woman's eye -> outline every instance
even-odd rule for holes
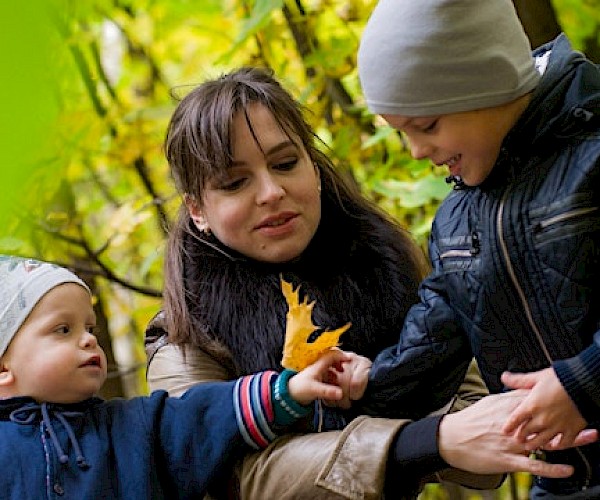
[[[278,163],[276,164],[274,168],[279,169],[277,170],[287,171],[291,170],[297,165],[298,161],[297,159],[294,159],[289,161]]]
[[[219,189],[226,191],[234,191],[240,188],[243,184],[245,179],[241,178],[242,179],[238,179],[222,183],[219,187]]]

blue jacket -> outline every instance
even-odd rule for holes
[[[433,270],[420,287],[420,302],[410,309],[397,345],[382,352],[373,364],[366,402],[369,412],[393,417],[404,408],[413,408],[415,417],[442,405],[456,392],[472,355],[476,357],[484,379],[492,393],[504,390],[499,378],[503,371],[528,372],[552,366],[565,388],[591,427],[600,423],[600,69],[572,48],[564,35],[534,52],[537,61],[548,64],[527,108],[505,139],[493,171],[482,185],[470,188],[459,183],[439,208],[433,223],[429,249]],[[585,462],[572,450],[548,458],[549,462],[566,460],[578,469],[573,480],[600,482],[600,455],[597,444],[580,449],[589,457]]]
[[[238,426],[239,415],[234,404],[234,394],[238,387],[235,382],[204,383],[191,389],[180,398],[169,398],[165,391],[156,391],[148,397],[107,401],[95,398],[71,405],[38,404],[30,398],[22,397],[0,400],[0,499],[86,499],[167,499],[201,498],[211,485],[217,485],[240,452],[248,450]]]

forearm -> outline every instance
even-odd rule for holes
[[[419,290],[420,302],[412,306],[407,315],[397,344],[382,351],[375,359],[369,373],[369,382],[361,406],[367,414],[396,418],[420,418],[448,403],[457,391],[463,380],[472,356],[470,344],[452,308],[448,303],[444,289],[445,283],[443,274],[433,272],[421,285]]]

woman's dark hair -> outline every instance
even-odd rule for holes
[[[235,116],[240,112],[246,113],[250,104],[259,104],[267,108],[282,129],[297,146],[306,149],[310,158],[319,170],[322,188],[323,218],[328,217],[327,208],[333,206],[334,217],[339,215],[356,218],[356,224],[373,217],[387,220],[397,242],[393,244],[406,255],[407,274],[418,283],[425,269],[423,255],[410,236],[397,225],[376,205],[362,195],[354,183],[347,181],[335,168],[330,158],[317,147],[319,140],[304,116],[304,109],[274,77],[271,70],[254,67],[243,67],[214,79],[202,83],[183,98],[177,107],[168,126],[164,148],[174,182],[180,194],[193,197],[196,203],[201,204],[207,182],[225,175],[233,160],[232,149],[232,124]],[[165,258],[164,308],[170,339],[176,343],[194,342],[199,336],[205,339],[208,332],[197,331],[207,327],[195,324],[191,317],[186,292],[184,268],[186,247],[185,242],[188,238],[204,238],[195,227],[184,204],[182,204],[176,223],[170,231]],[[251,122],[246,115],[248,126],[253,134]]]

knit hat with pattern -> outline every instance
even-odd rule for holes
[[[374,9],[363,32],[358,53],[358,70],[363,93],[368,107],[373,113],[409,116],[428,116],[460,112],[502,105],[518,98],[534,89],[539,81],[540,75],[535,69],[529,41],[518,18],[511,0],[380,0]]]
[[[0,255],[0,357],[4,354],[12,339],[35,306],[48,291],[57,286],[64,283],[76,283],[82,286],[91,293],[86,284],[78,277],[66,269],[50,263],[18,257],[4,255]]]

